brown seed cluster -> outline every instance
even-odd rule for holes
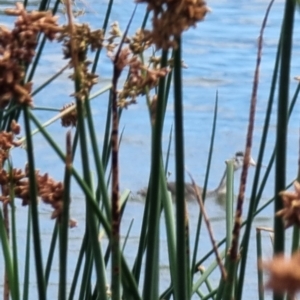
[[[11,132],[3,131],[0,132],[0,165],[1,167],[4,163],[9,157],[9,153],[12,147],[17,147],[21,145],[21,143],[20,142],[15,140],[15,134],[17,134],[20,132],[20,128],[19,123],[18,125],[14,119],[11,124]]]
[[[148,92],[152,89],[158,85],[160,78],[164,77],[168,74],[169,70],[168,68],[160,68],[160,65],[152,62],[147,66],[140,60],[139,56],[135,55],[128,59],[129,73],[128,77],[121,91],[119,91],[119,106],[126,107],[130,104],[135,103],[138,96],[143,95],[148,91]]]
[[[2,188],[2,194],[0,197],[0,201],[5,203],[11,201],[11,196],[21,199],[24,206],[30,204],[29,176],[28,168],[26,165],[25,170],[13,168],[10,172],[2,168],[0,172],[0,184]],[[62,182],[58,182],[51,178],[47,173],[43,175],[36,171],[36,176],[38,195],[44,203],[51,205],[54,210],[51,216],[52,219],[59,218],[62,212],[63,204],[63,193],[64,191]]]
[[[103,32],[102,30],[91,31],[91,30],[87,24],[75,24],[73,30],[73,35],[71,40],[70,35],[70,30],[69,25],[64,26],[58,40],[63,42],[63,51],[65,59],[70,59],[70,65],[74,67],[73,56],[74,53],[78,64],[76,67],[80,81],[80,87],[78,92],[74,96],[82,101],[87,97],[93,85],[97,83],[98,76],[90,72],[88,66],[89,68],[90,63],[87,59],[87,54],[89,49],[93,51],[102,47],[104,39]],[[73,80],[75,80],[75,74],[73,74],[69,77]],[[74,49],[72,49],[72,41],[74,46]]]
[[[152,23],[153,29],[151,33],[151,38],[158,49],[167,49],[176,47],[175,38],[180,36],[182,32],[195,25],[200,21],[202,21],[209,9],[206,5],[205,1],[201,0],[136,0],[137,3],[148,3],[148,10],[153,12],[153,16]]]
[[[78,117],[76,108],[75,107],[75,103],[73,102],[68,104],[67,104],[59,111],[63,112],[67,110],[67,109],[74,108],[70,112],[65,115],[61,117],[61,123],[63,127],[74,127],[77,125],[77,121]]]
[[[266,262],[261,262],[261,268],[266,270],[269,274],[269,279],[266,285],[266,287],[273,290],[277,294],[283,294],[287,292],[290,298],[290,299],[294,297],[295,293],[300,290],[300,251],[294,253],[291,257],[286,257],[282,254],[274,256],[273,260]]]
[[[142,53],[151,46],[152,41],[151,40],[151,32],[148,30],[142,29],[138,29],[135,34],[132,38],[128,40],[130,49],[131,50],[133,54],[140,54]]]
[[[44,33],[49,40],[53,40],[60,28],[57,24],[57,17],[54,17],[51,12],[44,12],[34,11],[27,13],[22,3],[17,3],[15,9],[6,9],[5,12],[8,15],[18,16],[14,27],[11,31],[4,26],[0,26],[0,108],[5,108],[13,98],[16,103],[32,106],[33,102],[31,95],[32,83],[23,84],[25,74],[23,66],[31,62],[35,54],[35,49],[37,45],[37,37],[39,33]]]
[[[7,170],[3,168],[5,161],[9,158],[9,154],[12,147],[18,147],[22,144],[18,141],[15,141],[15,135],[20,134],[20,126],[14,119],[11,123],[11,131],[9,132],[4,131],[0,132],[0,183],[1,189],[0,202],[6,203],[10,202],[12,197],[22,199],[22,205],[27,205],[30,203],[29,180],[29,171],[26,165],[25,170],[14,168],[10,170]],[[48,174],[41,175],[38,170],[35,172],[36,176],[38,195],[46,204],[50,204],[54,209],[52,214],[52,218],[59,218],[61,214],[63,205],[63,186],[62,182],[57,182],[51,178]]]
[[[300,226],[300,183],[297,181],[294,182],[294,187],[295,191],[284,191],[280,193],[283,203],[283,209],[277,212],[276,215],[277,216],[282,218],[285,224],[286,229],[287,228],[293,225],[295,225]]]

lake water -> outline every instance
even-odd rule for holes
[[[209,188],[217,186],[225,166],[224,161],[237,151],[245,149],[245,139],[253,78],[257,49],[257,41],[262,21],[269,1],[254,1],[215,0],[207,2],[212,11],[198,27],[185,33],[183,39],[183,60],[189,67],[183,71],[184,85],[184,117],[186,166],[199,185],[203,185],[208,152],[215,97],[217,90],[219,95],[219,111],[215,144]],[[136,192],[147,185],[150,165],[150,125],[145,100],[141,98],[137,104],[124,111],[121,122],[121,128],[125,128],[120,152],[121,170],[121,188],[131,190],[135,199]],[[283,11],[284,1],[275,1],[265,30],[252,156],[257,156],[272,75]],[[272,226],[273,210],[270,206],[254,221],[246,282],[243,299],[257,298],[255,227],[261,226],[268,227]],[[78,220],[78,227],[70,231],[70,274],[73,270],[84,230],[84,203],[78,188],[74,186],[74,198],[72,204],[72,216]],[[67,73],[61,77],[61,84],[46,89],[35,97],[35,105],[59,107],[71,101],[72,85],[67,79]],[[134,259],[144,205],[139,201],[129,201],[122,226],[122,233],[124,237],[132,218],[134,222],[126,252],[129,258]],[[49,172],[56,180],[63,180],[63,167],[58,159],[38,134],[35,138],[35,151],[40,159],[36,163],[41,172]],[[299,106],[296,106],[289,125],[287,168],[288,181],[294,179],[297,173],[297,166],[299,142]],[[65,63],[58,48],[54,43],[47,46],[34,80],[36,87],[61,68]],[[89,0],[86,7],[82,2],[78,3],[79,8],[86,8],[86,14],[79,18],[79,22],[87,22],[94,28],[101,27],[104,13],[108,1]],[[225,215],[224,206],[216,201],[212,200],[207,202],[206,207],[217,240],[223,239],[225,228]],[[107,93],[92,102],[100,148],[102,145],[106,113]],[[121,28],[124,29],[134,8],[133,2],[120,0],[115,2],[110,21],[119,21]],[[41,205],[41,229],[43,236],[44,257],[46,257],[54,221],[49,220],[50,208]],[[98,69],[100,81],[95,90],[105,87],[110,81],[112,69],[109,59],[102,54]],[[168,286],[167,268],[168,258],[166,250],[165,232],[162,232],[162,249],[161,253],[162,269],[161,291]],[[165,123],[164,149],[167,149],[170,128],[173,123],[173,104],[170,96]],[[269,156],[273,149],[276,129],[276,113],[273,113],[264,164],[268,163]],[[300,44],[299,39],[295,38],[292,64],[292,77],[299,75],[299,64]],[[199,211],[196,203],[189,203],[190,225],[193,237]],[[59,123],[49,126],[50,133],[56,136],[61,145],[64,145],[65,131]],[[140,26],[144,13],[145,5],[139,5],[131,27],[131,35]],[[23,220],[18,232],[21,240],[25,238],[26,209],[18,206],[18,219]],[[199,258],[211,248],[210,243],[204,228],[199,247]],[[26,152],[17,148],[14,152],[14,166],[22,167],[26,160]],[[272,173],[263,195],[262,204],[272,196],[274,188],[274,174]],[[272,254],[270,239],[266,233],[264,241],[264,258],[270,258]],[[54,264],[55,269],[51,276],[49,285],[56,287],[58,280],[58,266]],[[52,117],[51,113],[35,112],[42,122]],[[171,181],[174,177],[174,151],[172,148],[170,165]],[[299,37],[299,12],[296,12],[295,36]],[[56,298],[56,289],[49,288],[49,297]],[[1,23],[9,25],[10,19],[1,15]],[[291,78],[291,97],[295,89],[297,83]],[[254,171],[249,171],[249,186],[251,186]],[[75,164],[80,170],[80,157],[76,156]],[[0,8],[6,7],[14,2],[6,1]],[[0,295],[3,280],[0,271]],[[236,189],[240,177],[236,176]],[[61,23],[66,20],[61,14]]]

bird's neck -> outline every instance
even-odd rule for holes
[[[224,173],[218,186],[215,191],[219,193],[225,193],[226,191],[226,178],[227,170],[225,169]]]

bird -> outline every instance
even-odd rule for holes
[[[205,197],[210,197],[219,198],[223,197],[226,193],[226,180],[227,168],[225,168],[223,175],[219,184],[215,189],[207,192]],[[234,162],[233,166],[234,172],[242,168],[244,160],[244,151],[239,151],[230,159]],[[184,192],[186,200],[197,200],[197,194],[194,187],[193,183],[185,183],[185,190]],[[176,182],[167,182],[167,188],[170,192],[173,199],[176,197]],[[140,196],[145,197],[147,194],[147,187],[137,192]],[[255,160],[250,156],[249,165],[256,166]],[[202,188],[196,184],[196,188],[200,196],[202,192]]]

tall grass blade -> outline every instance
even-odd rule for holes
[[[275,181],[275,204],[274,208],[275,212],[282,209],[283,205],[279,193],[281,191],[285,188],[286,182],[286,153],[287,131],[288,106],[289,96],[289,85],[290,69],[292,45],[295,7],[295,1],[291,0],[287,0],[285,3],[284,19],[282,29],[282,46],[280,66],[279,91],[278,99],[277,116],[276,147]],[[280,218],[274,218],[274,252],[279,253],[284,251],[284,241],[285,237],[284,230],[284,224]],[[284,297],[274,294],[273,299],[280,300]]]
[[[206,191],[209,177],[209,173],[211,165],[212,156],[215,137],[217,119],[218,109],[218,93],[217,91],[216,95],[214,111],[214,115],[212,129],[210,144],[208,160],[206,169],[204,185],[203,186],[202,198],[205,203],[206,194]],[[196,263],[198,248],[199,241],[200,237],[201,226],[202,220],[202,215],[200,211],[199,212],[199,213],[196,232],[195,238],[195,242],[192,260],[191,269],[192,270],[191,275],[191,281],[193,278],[194,273],[193,270]]]
[[[177,243],[177,251],[178,271],[177,282],[179,299],[190,299],[191,285],[189,266],[189,239],[187,230],[188,224],[186,206],[184,190],[185,190],[184,169],[184,157],[183,118],[182,97],[182,93],[181,50],[181,39],[180,36],[177,40],[178,47],[174,52],[174,117],[175,143],[176,187],[176,215],[177,225],[176,229],[177,235],[176,239]]]
[[[14,270],[13,261],[12,261],[9,243],[5,225],[4,224],[5,222],[3,217],[2,210],[0,210],[0,239],[4,258],[5,266],[6,273],[8,277],[9,287],[12,299],[13,300],[17,300],[17,296],[15,291],[15,287],[13,285],[15,281],[14,280],[14,275],[15,277]]]
[[[28,300],[29,298],[29,292],[30,272],[30,261],[31,237],[31,210],[28,206],[27,220],[27,224],[26,239],[26,243],[25,262],[24,276],[23,291],[23,300]]]
[[[50,244],[48,256],[46,264],[45,273],[45,281],[46,287],[48,286],[49,278],[51,270],[53,260],[54,256],[54,253],[56,249],[56,245],[58,234],[58,224],[56,220],[54,227]]]
[[[257,263],[258,281],[258,299],[260,300],[264,300],[263,281],[263,274],[262,270],[260,266],[260,262],[262,261],[262,241],[261,230],[258,228],[257,227],[256,234],[257,253]]]
[[[159,281],[158,266],[159,262],[158,257],[158,250],[159,246],[158,242],[159,236],[159,228],[160,206],[161,208],[159,193],[160,172],[161,164],[161,141],[163,124],[164,118],[163,119],[164,113],[165,101],[168,101],[165,97],[165,78],[161,78],[159,82],[158,98],[157,103],[158,102],[155,122],[152,134],[151,172],[150,187],[146,200],[150,202],[149,207],[149,215],[148,220],[151,220],[151,225],[148,229],[147,251],[146,256],[145,276],[143,292],[143,299],[147,300],[158,299],[158,294],[157,285]],[[162,68],[166,66],[168,53],[167,51],[162,51],[161,66]]]
[[[67,277],[68,247],[68,239],[69,217],[70,191],[71,185],[71,179],[72,157],[71,132],[69,131],[66,138],[66,158],[65,173],[64,184],[63,205],[62,214],[60,220],[59,229],[60,245],[59,258],[60,262],[59,283],[59,300],[66,300]]]
[[[35,173],[34,154],[33,143],[32,139],[30,135],[31,130],[30,125],[29,108],[25,106],[23,108],[24,118],[25,132],[27,136],[26,144],[27,146],[28,168],[29,172],[29,184],[30,198],[31,200],[30,205],[32,218],[33,241],[35,258],[36,276],[38,284],[38,292],[40,300],[46,299],[46,290],[44,274],[43,269],[43,265],[41,245],[40,238],[40,231],[38,211],[37,194],[37,185]]]

